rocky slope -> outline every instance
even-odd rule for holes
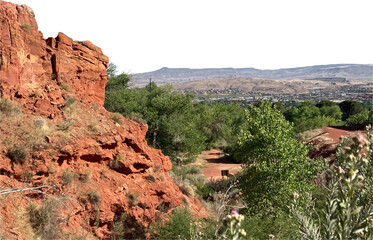
[[[111,239],[116,233],[130,238],[147,236],[145,232],[151,223],[177,206],[186,205],[201,216],[206,215],[198,200],[184,195],[172,181],[167,172],[172,168],[171,161],[158,150],[150,148],[145,141],[146,125],[137,123],[106,111],[103,107],[107,77],[106,68],[109,60],[99,48],[88,41],[74,41],[61,32],[56,38],[44,39],[38,29],[33,10],[26,6],[22,6],[0,1],[0,173],[0,238],[13,239],[32,239],[37,236],[47,239],[86,239],[93,238]],[[13,188],[12,194],[4,191]]]

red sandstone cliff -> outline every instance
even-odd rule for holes
[[[59,234],[66,236],[93,236],[109,239],[120,216],[127,227],[126,233],[128,237],[137,235],[142,236],[142,232],[133,233],[130,229],[145,229],[160,216],[183,204],[188,206],[196,213],[201,207],[198,200],[183,195],[179,189],[172,181],[167,173],[172,167],[169,159],[158,150],[150,148],[145,141],[147,126],[123,118],[113,120],[113,116],[103,108],[107,75],[106,70],[108,59],[99,48],[88,41],[74,41],[61,32],[56,38],[44,39],[38,29],[33,10],[24,5],[20,6],[0,1],[0,97],[9,99],[18,104],[21,111],[8,114],[0,111],[0,190],[18,187],[50,186],[51,188],[41,188],[45,193],[29,191],[0,195],[0,235],[10,239],[32,239],[35,231],[25,219],[30,217],[26,212],[32,202],[38,205],[46,204],[46,199],[54,199],[56,203],[53,209],[55,217],[54,224],[60,229],[51,231],[58,238]],[[10,153],[18,146],[26,155],[24,163],[15,161]]]

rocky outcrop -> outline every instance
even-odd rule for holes
[[[87,235],[109,240],[121,225],[121,235],[130,238],[147,236],[144,231],[157,219],[178,206],[186,205],[201,216],[205,216],[206,212],[196,198],[184,195],[169,177],[168,172],[172,167],[170,159],[159,150],[150,148],[145,141],[147,126],[112,114],[103,109],[108,59],[99,48],[87,41],[82,42],[74,41],[61,32],[56,38],[44,39],[38,28],[33,11],[25,5],[20,6],[0,1],[0,97],[10,99],[4,103],[12,106],[5,112],[0,109],[0,189],[41,187],[36,191],[24,191],[0,196],[0,237],[12,239],[33,239],[35,234],[47,234],[50,240],[56,234],[55,238],[61,239],[60,234],[88,239]],[[26,220],[30,218],[30,204],[34,203],[40,207],[50,206],[49,199],[55,202],[47,220],[50,228],[44,229],[42,233]]]
[[[51,80],[63,87],[68,88],[78,98],[90,103],[95,103],[102,106],[104,102],[104,88],[107,81],[107,77],[106,68],[108,64],[108,58],[103,54],[101,49],[97,47],[88,41],[74,41],[61,32],[56,38],[43,39],[42,33],[38,31],[38,26],[35,19],[33,10],[24,5],[20,6],[5,2],[1,2],[0,9],[1,13],[0,32],[0,82],[1,96],[9,98],[27,98],[39,89],[49,90],[45,89]],[[61,96],[57,96],[54,94],[49,94],[47,101],[57,103],[61,100]]]

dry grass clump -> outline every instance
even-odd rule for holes
[[[123,160],[123,156],[119,154],[114,158],[114,159],[110,161],[109,166],[112,169],[116,170],[120,168],[121,166],[121,161]]]
[[[111,113],[110,116],[112,119],[114,121],[119,124],[123,124],[122,118],[124,117],[119,113],[115,112],[117,113]]]
[[[33,26],[29,24],[25,23],[22,23],[24,24],[20,24],[22,25],[20,26],[22,30],[25,30],[23,31],[28,32],[32,30],[33,28]]]
[[[87,193],[87,199],[90,203],[94,205],[98,205],[101,199],[97,191],[91,190],[91,191]]]
[[[67,169],[65,169],[62,174],[61,176],[62,182],[63,180],[64,185],[70,185],[71,183],[74,179],[75,175],[71,170]]]
[[[71,129],[71,127],[75,122],[75,121],[71,119],[68,119],[64,121],[56,126],[56,129],[62,131],[67,131]]]
[[[8,117],[10,117],[18,115],[20,113],[21,113],[20,107],[18,103],[5,98],[0,98],[0,113],[5,116]]]
[[[60,227],[58,223],[62,220],[58,214],[59,208],[59,202],[55,199],[48,199],[43,202],[43,204],[39,206],[32,202],[27,209],[27,213],[29,218],[29,221],[34,231],[36,236],[38,236],[42,239],[61,239],[62,232]]]

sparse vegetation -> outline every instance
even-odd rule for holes
[[[117,113],[111,113],[110,116],[113,121],[119,124],[123,124],[123,120],[122,122],[123,116],[121,114],[116,112]]]
[[[77,99],[69,96],[67,96],[64,104],[63,108],[67,108],[71,106],[71,105],[75,103],[76,100]]]
[[[97,191],[91,190],[91,191],[87,193],[87,199],[90,203],[94,205],[98,205],[101,199]]]
[[[62,89],[67,92],[71,91],[70,90],[70,86],[66,83],[62,82],[59,84]]]
[[[29,24],[25,23],[22,23],[24,24],[20,24],[22,25],[20,26],[22,30],[25,30],[23,31],[28,32],[34,28]]]
[[[123,160],[123,156],[120,154],[118,154],[114,159],[110,161],[109,166],[112,169],[116,170],[120,168],[121,166],[121,161]]]
[[[75,121],[71,119],[68,119],[64,121],[56,126],[56,129],[62,131],[66,131],[70,130],[71,126],[75,123]]]
[[[24,146],[18,145],[13,145],[8,151],[6,155],[12,162],[17,164],[21,164],[25,163],[28,152],[28,151]]]
[[[31,183],[33,180],[34,174],[31,172],[25,172],[21,173],[21,180],[24,182]]]
[[[73,180],[74,180],[75,176],[75,174],[69,169],[65,169],[62,174],[61,176],[62,182],[63,180],[64,185],[70,185]]]
[[[148,181],[155,182],[156,181],[156,177],[155,179],[154,175],[150,174],[145,177]]]
[[[8,99],[4,98],[0,98],[0,113],[7,117],[11,117],[17,115],[21,112],[20,108],[17,102],[11,101]]]
[[[138,200],[139,195],[138,193],[130,192],[128,192],[127,195],[126,195],[129,206],[137,206],[139,202],[139,198]]]
[[[60,239],[62,232],[59,226],[60,218],[58,212],[59,208],[57,200],[53,199],[48,199],[43,201],[42,205],[39,206],[34,203],[32,203],[28,206],[27,211],[30,223],[35,232],[36,236],[38,236],[42,239]]]

